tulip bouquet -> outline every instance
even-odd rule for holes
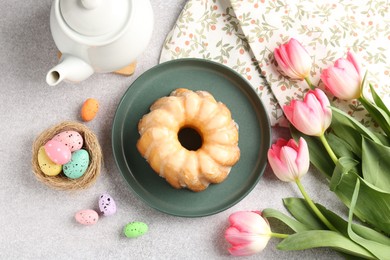
[[[232,255],[248,255],[261,251],[272,236],[283,239],[277,247],[282,250],[300,250],[319,247],[331,247],[347,257],[351,256],[369,259],[390,259],[390,112],[371,84],[368,84],[371,95],[369,100],[363,93],[366,75],[362,73],[360,65],[355,55],[348,51],[346,59],[340,58],[330,67],[321,71],[321,80],[325,86],[325,91],[313,85],[309,77],[312,63],[310,55],[297,40],[293,39],[274,50],[275,59],[282,73],[293,80],[304,80],[310,85],[302,100],[293,100],[282,108],[291,125],[292,140],[279,139],[268,151],[268,161],[276,176],[281,180],[287,182],[295,182],[302,194],[303,198],[285,198],[282,202],[291,215],[290,217],[276,210],[266,209],[261,212],[236,212],[229,217],[230,226],[225,233],[225,238],[233,245],[229,250]],[[312,202],[299,179],[308,172],[310,162],[327,178],[330,190],[349,208],[346,220],[320,204]],[[357,99],[365,108],[380,130],[373,131],[354,118],[333,106],[324,91],[330,92],[336,98],[344,100]],[[267,219],[275,218],[283,222],[292,230],[291,234],[273,233]]]

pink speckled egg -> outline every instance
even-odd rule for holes
[[[99,218],[99,217],[97,212],[91,209],[85,209],[87,210],[82,210],[78,211],[75,215],[75,220],[79,223],[83,225],[92,225],[96,224]]]
[[[64,144],[58,141],[53,140],[49,140],[44,146],[45,151],[50,160],[57,164],[63,165],[64,164],[68,163],[71,159],[71,152],[69,148]]]
[[[70,150],[72,152],[76,151],[81,149],[83,145],[83,137],[78,132],[74,131],[64,131],[56,135],[51,139],[57,141],[58,141],[66,145]]]

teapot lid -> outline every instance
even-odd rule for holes
[[[127,0],[60,0],[59,5],[61,14],[67,25],[73,30],[85,36],[99,36],[119,31],[125,26],[131,14],[131,1]]]

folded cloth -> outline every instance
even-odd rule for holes
[[[185,57],[195,57],[213,60],[229,66],[245,77],[257,92],[267,110],[272,125],[287,125],[281,107],[294,99],[300,99],[308,89],[306,82],[289,80],[279,73],[272,51],[279,45],[286,42],[292,37],[300,41],[312,57],[313,65],[311,72],[311,81],[324,90],[320,77],[321,70],[331,65],[340,57],[345,57],[348,50],[353,51],[360,60],[363,68],[368,70],[367,81],[372,83],[378,93],[383,99],[385,104],[390,104],[390,65],[387,61],[390,56],[390,13],[388,1],[382,0],[373,0],[363,3],[352,0],[329,0],[324,3],[313,0],[189,0],[185,6],[174,27],[166,39],[161,55],[160,62]],[[357,118],[366,125],[370,124],[370,119],[360,103],[356,100],[347,102],[334,99],[330,95],[335,105]],[[369,92],[367,86],[364,92]]]
[[[173,28],[166,38],[160,57],[160,62],[182,58],[201,58],[215,61],[228,66],[239,73],[250,82],[250,83],[262,101],[270,118],[271,125],[274,125],[281,122],[284,117],[279,104],[261,73],[258,65],[259,63],[254,56],[249,45],[246,37],[243,33],[240,26],[240,22],[236,17],[229,0],[189,0],[185,6]]]

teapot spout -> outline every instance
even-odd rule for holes
[[[46,78],[47,85],[54,86],[58,84],[64,80],[68,80],[73,82],[77,82],[82,81],[86,79],[91,76],[94,72],[93,68],[87,63],[81,59],[73,56],[64,54],[61,58],[60,63],[54,67],[47,73]]]

